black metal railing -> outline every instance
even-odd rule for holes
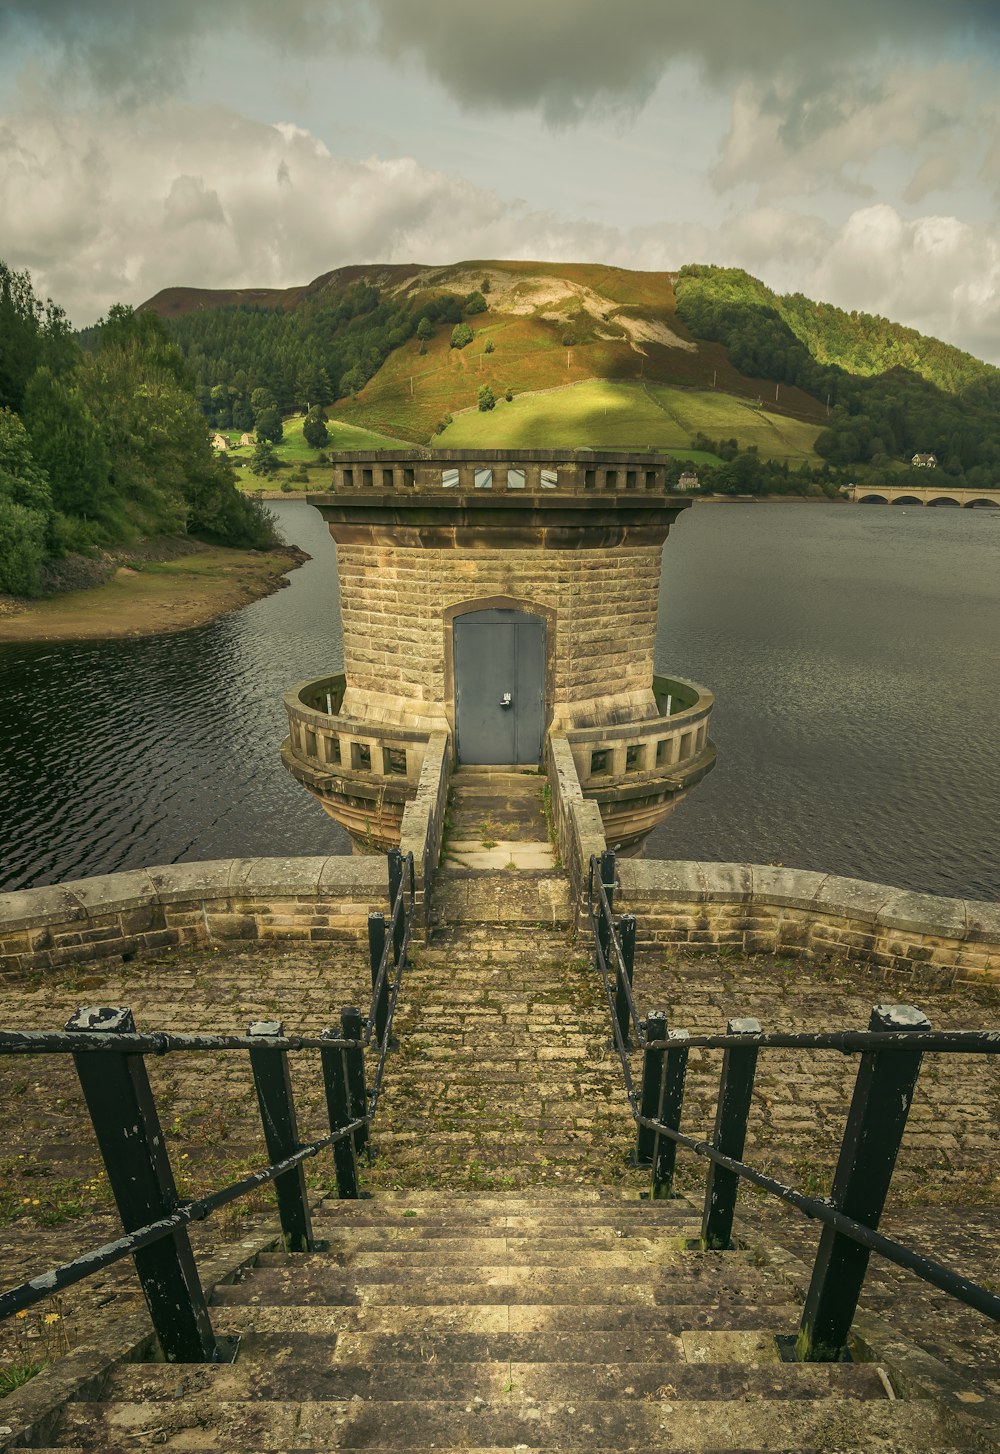
[[[637,1125],[635,1165],[651,1168],[651,1198],[671,1197],[677,1148],[688,1150],[709,1161],[700,1241],[703,1249],[729,1250],[739,1182],[745,1180],[822,1223],[820,1242],[795,1342],[795,1355],[809,1361],[833,1361],[843,1356],[872,1251],[991,1318],[1000,1321],[1000,1296],[938,1262],[877,1232],[924,1053],[1000,1054],[1000,1031],[934,1031],[921,1011],[910,1005],[879,1005],[873,1008],[868,1030],[819,1033],[764,1033],[756,1019],[730,1019],[726,1034],[698,1035],[668,1028],[666,1015],[656,1010],[641,1018],[633,988],[636,927],[633,915],[614,916],[615,861],[613,852],[591,858],[588,903],[595,950],[630,1108]],[[860,1054],[860,1063],[829,1198],[810,1197],[742,1161],[759,1051],[780,1048]],[[724,1051],[713,1136],[706,1141],[680,1132],[688,1054],[694,1048]],[[635,1087],[629,1052],[642,1052],[642,1086]]]
[[[83,1008],[72,1016],[64,1032],[0,1031],[0,1055],[72,1054],[125,1235],[0,1294],[0,1321],[131,1255],[162,1351],[168,1361],[217,1362],[230,1360],[233,1349],[214,1335],[186,1228],[265,1184],[273,1182],[284,1246],[289,1251],[310,1251],[315,1245],[304,1173],[304,1161],[332,1148],[339,1197],[359,1197],[357,1156],[365,1148],[380,1099],[398,994],[407,962],[414,911],[414,858],[395,849],[388,856],[390,914],[369,914],[368,933],[372,989],[367,1018],[354,1006],[341,1012],[340,1025],[317,1036],[286,1035],[281,1021],[255,1021],[244,1035],[138,1033],[130,1009],[117,1007]],[[254,1081],[269,1164],[208,1196],[183,1202],[179,1196],[146,1067],[145,1056],[208,1051],[247,1051]],[[299,1138],[288,1054],[308,1050],[319,1052],[330,1132],[304,1144]],[[365,1052],[373,1047],[378,1056],[373,1075],[366,1081]]]

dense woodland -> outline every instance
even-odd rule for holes
[[[798,294],[780,297],[743,271],[705,266],[683,267],[676,286],[678,315],[694,336],[723,343],[736,367],[747,375],[796,385],[831,407],[830,422],[816,442],[816,450],[832,466],[851,469],[858,479],[875,483],[922,478],[905,463],[917,452],[935,453],[944,472],[978,486],[1000,484],[1000,371],[955,348],[884,319],[815,303]]]
[[[206,416],[216,428],[256,429],[261,408],[276,407],[279,414],[322,407],[341,397],[358,392],[379,369],[391,352],[417,335],[423,342],[438,326],[450,329],[468,312],[477,311],[478,291],[464,301],[450,294],[420,304],[381,295],[380,290],[360,280],[334,300],[322,293],[290,310],[244,305],[190,312],[171,322],[171,334],[180,346],[195,379],[197,397]]]
[[[237,492],[230,465],[212,451],[191,374],[161,319],[117,305],[86,337],[83,347],[58,305],[36,298],[28,272],[13,271],[0,261],[0,592],[35,595],[43,588],[46,564],[72,551],[86,552],[142,535],[187,533],[214,543],[259,548],[274,542],[270,516]]]

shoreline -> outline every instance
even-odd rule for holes
[[[102,583],[33,600],[0,597],[0,647],[6,644],[134,638],[173,634],[207,624],[288,586],[287,574],[311,558],[296,546],[280,546],[264,551],[241,550],[193,543],[187,554],[117,566],[109,578]]]

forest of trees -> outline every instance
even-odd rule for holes
[[[58,305],[36,298],[29,273],[12,270],[0,261],[0,591],[33,596],[42,589],[45,563],[73,551],[85,552],[142,535],[187,533],[214,543],[261,549],[275,541],[269,513],[237,492],[230,465],[212,450],[189,370],[159,317],[118,305],[79,341]]]
[[[438,329],[460,324],[465,313],[482,312],[486,305],[480,290],[464,300],[449,294],[419,304],[384,294],[361,280],[337,295],[322,291],[291,310],[243,305],[186,313],[169,323],[171,335],[181,348],[195,381],[197,398],[206,417],[214,427],[260,431],[260,407],[274,407],[279,415],[323,407],[336,399],[359,391],[378,370],[392,351],[416,336],[423,347]]]
[[[678,316],[695,336],[724,344],[734,365],[746,375],[797,386],[831,407],[829,425],[818,436],[815,450],[832,466],[851,469],[859,480],[878,483],[920,477],[907,464],[916,452],[934,453],[944,473],[981,487],[1000,484],[1000,371],[955,348],[883,319],[814,303],[800,295],[780,297],[741,270],[698,265],[682,268],[676,287]]]

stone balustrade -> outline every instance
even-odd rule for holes
[[[360,846],[386,847],[398,843],[404,807],[417,791],[432,735],[431,731],[345,716],[341,711],[346,685],[344,673],[300,683],[283,695],[290,731],[281,748],[283,765],[351,835]]]
[[[427,731],[355,719],[340,714],[346,685],[344,673],[300,683],[284,694],[284,703],[289,723],[288,751],[290,759],[297,760],[317,774],[323,773],[355,777],[364,782],[392,783],[399,780],[415,787],[419,780],[430,735]]]
[[[652,689],[662,715],[623,723],[568,730],[566,735],[583,793],[599,805],[608,839],[617,850],[628,850],[669,814],[682,796],[714,767],[716,752],[707,732],[715,697],[707,689],[684,679],[655,676]]]
[[[485,491],[522,496],[551,491],[564,494],[635,492],[665,493],[667,489],[665,456],[652,452],[528,450],[424,450],[339,451],[332,453],[332,493],[382,494],[451,491],[474,493]]]

